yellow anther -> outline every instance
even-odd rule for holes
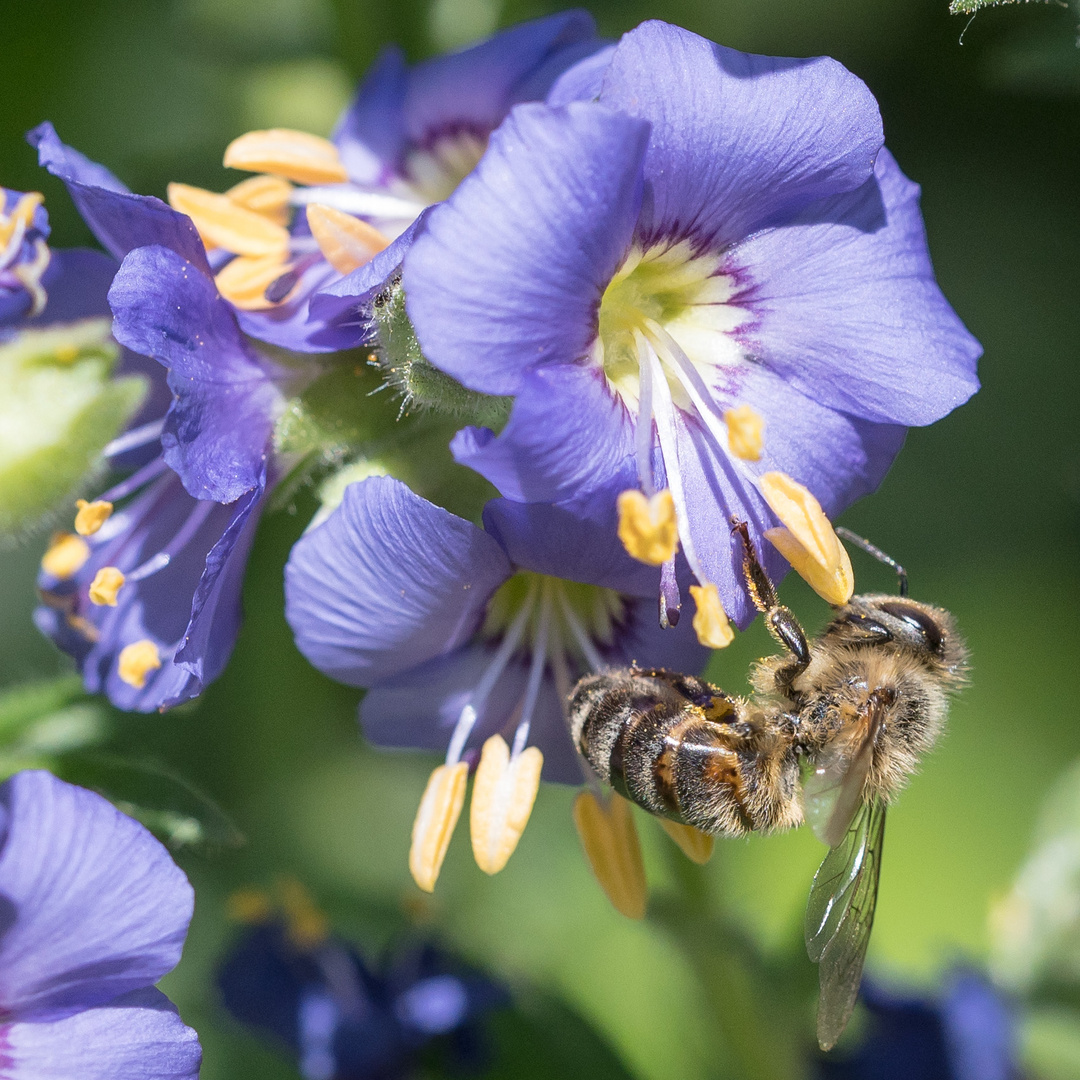
[[[313,236],[324,256],[339,273],[347,274],[370,261],[373,257],[389,245],[389,239],[377,229],[364,221],[331,207],[312,203],[306,207],[307,220]]]
[[[831,604],[840,605],[849,601],[854,589],[854,577],[849,557],[817,500],[806,488],[782,472],[769,472],[759,478],[759,487],[768,504],[785,527],[766,530],[764,534],[814,590]]]
[[[0,208],[0,249],[7,246],[17,229],[21,229],[23,233],[32,226],[34,212],[44,203],[44,196],[37,192],[28,192],[21,195],[10,214],[4,214]]]
[[[480,869],[489,874],[495,874],[503,869],[516,847],[529,819],[538,791],[543,761],[541,750],[529,746],[511,761],[509,746],[501,735],[495,734],[485,742],[474,780],[470,811],[470,828],[474,856]]]
[[[291,197],[294,190],[293,185],[282,177],[263,174],[251,177],[235,185],[225,192],[226,196],[237,204],[262,215],[279,225],[287,225],[291,214]]]
[[[249,132],[232,141],[226,149],[223,162],[226,167],[276,175],[303,184],[324,184],[345,182],[349,176],[340,159],[336,146],[324,138],[289,129],[270,129]]]
[[[118,592],[125,582],[125,576],[117,567],[105,566],[98,570],[88,590],[89,598],[93,604],[100,606],[116,606]]]
[[[79,347],[74,344],[68,344],[60,345],[54,350],[53,355],[58,363],[68,364],[72,363],[79,357],[80,353]]]
[[[751,407],[745,404],[724,412],[724,420],[727,426],[729,447],[733,455],[743,460],[758,461],[761,457],[763,446],[762,436],[765,420]]]
[[[52,253],[44,239],[39,237],[35,239],[33,260],[29,262],[16,263],[10,270],[30,295],[32,303],[29,313],[29,317],[35,317],[43,311],[47,303],[47,293],[40,281],[50,263]]]
[[[253,888],[245,888],[232,892],[227,899],[227,915],[230,920],[248,924],[257,924],[269,921],[273,912],[273,906],[269,897],[264,891]]]
[[[245,310],[260,310],[272,308],[288,299],[295,289],[295,285],[280,301],[271,301],[266,298],[266,290],[291,268],[278,254],[266,256],[238,256],[228,262],[215,278],[216,285],[221,296],[235,306]]]
[[[643,861],[630,803],[615,794],[605,808],[590,791],[583,791],[575,801],[573,809],[574,821],[592,872],[615,908],[628,918],[641,919],[646,914],[647,890]]]
[[[425,788],[413,827],[408,866],[416,883],[424,892],[433,892],[453,832],[464,804],[468,773],[466,762],[458,762],[452,765],[441,765],[433,771]]]
[[[290,940],[300,948],[310,949],[324,942],[329,936],[330,930],[327,918],[314,902],[305,887],[296,879],[285,877],[278,880],[278,889],[281,899],[286,921],[286,933]]]
[[[118,656],[118,674],[121,680],[134,688],[141,689],[145,686],[147,675],[162,666],[158,650],[154,643],[148,639],[142,639],[123,648]]]
[[[77,513],[75,519],[74,526],[77,533],[83,536],[94,535],[110,517],[113,510],[113,504],[107,501],[97,500],[91,502],[81,499],[76,500]]]
[[[180,183],[170,183],[167,190],[169,203],[176,210],[189,216],[207,247],[220,248],[239,255],[258,256],[277,255],[282,261],[287,256],[290,239],[288,230],[264,216],[233,201],[230,197]]]
[[[735,636],[721,602],[716,585],[711,583],[700,585],[690,585],[690,592],[696,604],[696,609],[692,624],[699,641],[705,647],[715,649],[725,648],[733,642]]]
[[[699,865],[704,865],[710,860],[714,846],[714,837],[691,826],[682,824],[665,818],[659,818],[660,823],[664,830],[690,860]]]
[[[41,568],[47,574],[59,579],[68,579],[78,572],[89,558],[91,553],[89,545],[78,535],[70,533],[55,533],[52,538],[49,546],[41,560]]]
[[[650,565],[661,565],[673,557],[678,547],[678,531],[673,497],[668,489],[658,492],[649,499],[638,489],[629,489],[618,496],[617,505],[619,517],[618,535],[628,553],[634,558]]]

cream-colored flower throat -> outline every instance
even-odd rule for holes
[[[749,403],[718,403],[717,394],[737,394],[738,376],[725,378],[724,368],[733,375],[747,360],[734,333],[750,319],[750,311],[731,302],[737,291],[734,277],[721,272],[722,255],[696,253],[689,242],[632,249],[602,295],[593,359],[602,369],[609,386],[634,419],[638,486],[618,496],[619,536],[630,556],[650,565],[665,566],[668,581],[674,581],[674,557],[680,547],[697,582],[689,587],[696,608],[692,624],[702,645],[722,649],[735,638],[715,585],[707,579],[691,533],[686,493],[678,449],[681,426],[694,425],[718,457],[725,458],[760,493],[784,526],[765,533],[797,570],[831,603],[844,603],[854,587],[847,557],[812,492],[782,472],[761,470],[766,437],[764,417]],[[669,486],[657,491],[652,470],[657,443]]]

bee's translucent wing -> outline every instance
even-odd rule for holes
[[[872,764],[875,742],[893,696],[890,692],[877,690],[872,692],[846,738],[836,737],[815,763],[813,770],[803,782],[803,800],[806,819],[819,840],[834,848],[842,843],[863,801],[863,789]]]
[[[831,1049],[843,1031],[853,1011],[860,984],[863,965],[872,927],[877,897],[886,813],[885,803],[876,802],[862,805],[841,842],[829,851],[815,875],[807,906],[805,925],[806,946],[810,958],[819,964],[820,991],[817,1030],[819,1043],[823,1050]]]

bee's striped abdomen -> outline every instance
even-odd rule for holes
[[[653,813],[668,817],[711,833],[741,834],[749,829],[773,827],[782,813],[767,796],[762,773],[775,771],[779,763],[764,751],[777,741],[743,718],[744,704],[699,679],[667,672],[631,670],[589,677],[578,684],[570,704],[571,729],[577,746],[601,778],[608,781],[621,794]],[[794,771],[789,784],[781,785],[794,791]]]

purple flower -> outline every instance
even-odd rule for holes
[[[607,486],[629,467],[645,495],[669,488],[682,549],[698,581],[717,585],[724,606],[740,626],[754,616],[740,573],[741,550],[727,540],[732,515],[749,522],[756,539],[778,519],[759,489],[762,474],[781,472],[797,479],[833,515],[879,484],[902,442],[906,426],[931,423],[967,399],[977,386],[974,370],[979,351],[934,282],[918,205],[918,192],[883,147],[880,115],[867,86],[834,61],[777,59],[741,54],[664,23],[651,22],[624,36],[604,70],[599,57],[566,74],[547,104],[519,105],[497,132],[476,171],[427,220],[404,264],[403,279],[411,318],[427,358],[471,389],[516,398],[511,418],[501,435],[468,428],[455,439],[454,453],[514,500],[556,502]],[[787,567],[777,552],[765,549],[766,568],[776,576]]]
[[[962,970],[953,974],[939,1000],[894,994],[872,983],[864,983],[861,998],[869,1014],[865,1038],[853,1053],[836,1052],[818,1062],[820,1080],[1018,1080],[1013,1023],[1005,1004],[983,977]]]
[[[566,725],[564,704],[575,681],[588,671],[632,663],[698,672],[708,656],[684,625],[671,634],[660,631],[655,615],[659,570],[633,562],[618,545],[612,514],[591,515],[587,507],[562,508],[497,500],[486,505],[483,530],[423,500],[397,480],[374,478],[347,487],[342,505],[295,545],[286,568],[286,614],[301,652],[324,673],[349,685],[369,687],[359,713],[366,736],[378,745],[445,749],[449,766],[474,755],[491,735],[502,734],[518,756],[528,744],[541,748],[546,779],[581,783],[581,767]]]
[[[54,289],[41,320],[52,319],[53,313],[108,314],[112,298],[115,337],[129,348],[118,370],[146,375],[151,391],[130,429],[105,449],[111,467],[130,474],[80,511],[74,533],[57,533],[44,557],[38,584],[42,603],[35,613],[36,625],[79,664],[89,691],[104,692],[121,708],[143,711],[163,709],[195,696],[224,669],[239,630],[242,576],[267,489],[274,478],[270,457],[272,426],[283,399],[275,378],[280,374],[252,350],[216,289],[192,223],[160,201],[119,191],[106,183],[109,174],[61,143],[47,124],[34,134],[49,161],[64,174],[78,206],[105,245],[125,260],[120,269],[110,257],[90,252],[56,252],[70,272],[63,288]]]
[[[333,139],[349,179],[346,183],[306,188],[295,193],[300,204],[318,203],[360,217],[374,225],[392,243],[368,263],[324,286],[311,301],[312,321],[354,327],[348,345],[361,344],[371,333],[365,320],[356,317],[401,262],[416,233],[416,225],[427,209],[445,199],[482,158],[490,136],[517,102],[543,99],[557,79],[570,67],[601,47],[591,15],[583,11],[569,11],[518,25],[460,52],[431,59],[409,69],[399,49],[384,50],[335,129]]]
[[[141,826],[94,793],[65,783],[44,772],[21,772],[0,786],[0,1073],[11,1078],[78,1077],[88,1080],[170,1080],[197,1076],[201,1057],[197,1038],[154,984],[178,963],[193,907],[192,889],[161,844]]]
[[[464,965],[430,945],[399,949],[375,970],[347,943],[327,931],[319,914],[319,933],[312,933],[312,911],[292,912],[292,918],[268,914],[250,929],[227,956],[216,978],[225,1007],[237,1020],[271,1037],[294,1055],[305,1080],[389,1080],[413,1075],[420,1053],[442,1046],[458,1067],[474,1064],[482,1044],[482,1015],[508,1002],[505,990],[481,973]]]

